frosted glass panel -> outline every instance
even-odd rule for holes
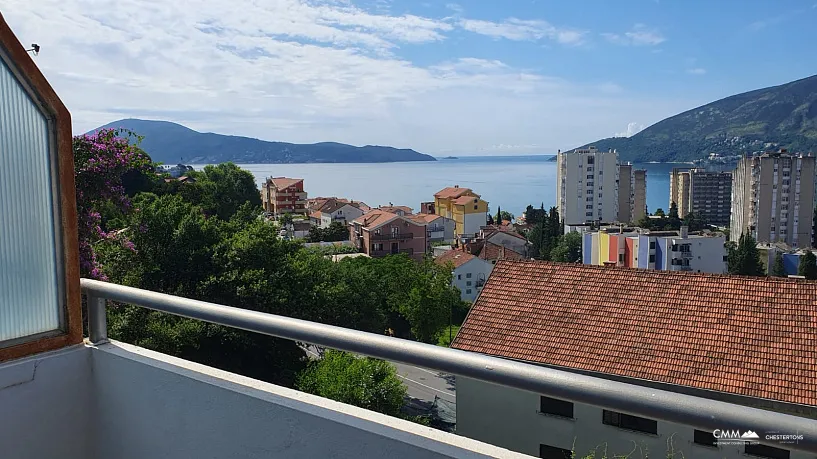
[[[52,204],[47,121],[14,77],[9,68],[0,59],[0,346],[3,341],[58,329],[60,325],[60,305],[57,278],[57,265]]]

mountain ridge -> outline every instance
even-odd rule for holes
[[[622,161],[643,162],[685,162],[703,158],[713,153],[729,156],[776,148],[787,148],[792,151],[805,152],[817,152],[817,75],[808,77],[775,86],[767,87],[729,96],[661,120],[630,137],[612,137],[585,144],[579,149],[592,145],[602,150],[616,149]]]
[[[336,142],[321,142],[310,144],[298,144],[285,142],[267,141],[248,137],[196,131],[180,124],[168,121],[129,118],[114,121],[91,131],[108,128],[121,128],[128,129],[143,137],[140,147],[151,156],[154,161],[170,164],[181,162],[192,164],[205,164],[229,162],[252,164],[301,163],[363,163],[421,161],[437,161],[434,157],[409,149],[400,149],[388,146],[367,145],[359,147]]]

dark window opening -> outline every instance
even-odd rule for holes
[[[544,396],[540,396],[540,412],[568,418],[573,418],[573,414],[574,406],[572,402],[570,402]]]
[[[767,458],[776,459],[790,459],[790,454],[789,450],[758,444],[745,444],[745,454]]]
[[[649,255],[649,261],[650,263],[654,263],[655,261],[655,255],[653,254],[654,255]]]
[[[652,434],[657,434],[657,421],[607,410],[603,410],[603,423],[609,425],[625,429]]]
[[[539,457],[546,459],[569,459],[573,457],[571,450],[565,449],[543,444],[540,444],[540,453]]]
[[[694,443],[701,445],[710,446],[717,446],[717,440],[712,433],[713,432],[703,431],[695,429],[694,432]]]

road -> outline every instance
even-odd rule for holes
[[[454,376],[423,368],[399,363],[391,362],[397,369],[398,375],[404,382],[408,389],[408,395],[415,398],[426,401],[433,402],[436,396],[452,403],[456,403],[456,389]]]

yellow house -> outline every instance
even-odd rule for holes
[[[455,234],[458,236],[472,236],[480,232],[480,226],[485,226],[487,222],[488,202],[481,199],[480,195],[476,194],[470,188],[460,188],[457,184],[453,187],[447,187],[435,194],[435,210],[436,214],[455,220]]]

